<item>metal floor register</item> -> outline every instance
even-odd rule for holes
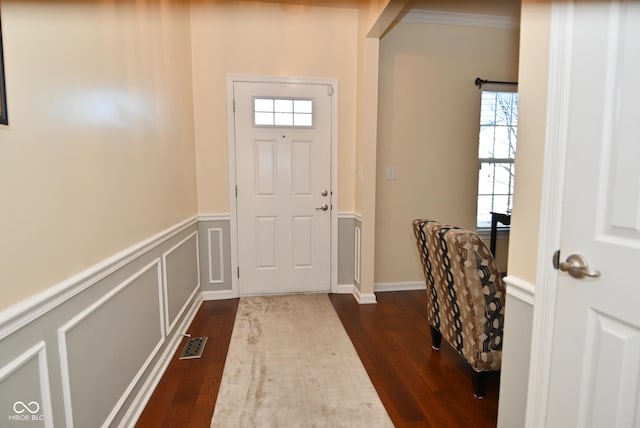
[[[203,352],[205,345],[207,341],[207,337],[196,337],[194,338],[190,338],[187,342],[181,353],[179,359],[179,360],[200,358]]]

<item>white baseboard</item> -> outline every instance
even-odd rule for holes
[[[147,378],[137,395],[133,400],[126,413],[120,423],[118,427],[129,427],[133,428],[141,415],[172,359],[177,349],[181,342],[182,335],[193,321],[203,301],[200,294],[196,294],[194,300],[182,321],[174,331],[169,344],[165,349],[157,363]]]
[[[359,289],[357,287],[353,287],[353,289],[352,293],[356,300],[359,304],[376,304],[377,302],[376,297],[374,293],[361,293]]]
[[[402,291],[421,290],[426,290],[426,285],[425,281],[418,281],[416,282],[400,282],[378,283],[374,284],[374,291],[377,292]]]
[[[219,300],[230,299],[234,298],[232,290],[221,290],[217,291],[216,290],[212,291],[202,291],[202,299],[205,301]]]
[[[352,294],[355,287],[353,284],[338,284],[336,289],[335,292],[337,294]]]

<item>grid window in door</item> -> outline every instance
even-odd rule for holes
[[[254,119],[254,126],[261,127],[295,127],[312,128],[314,125],[313,99],[277,98],[256,97],[253,101]]]

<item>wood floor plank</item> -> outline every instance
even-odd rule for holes
[[[239,300],[204,301],[187,331],[194,337],[208,337],[201,359],[179,360],[179,355],[187,339],[185,338],[179,347],[136,425],[141,428],[209,427],[218,393]]]
[[[414,426],[455,427],[496,427],[497,418],[499,380],[497,375],[490,376],[486,397],[481,400],[474,398],[471,381],[471,369],[455,351],[443,342],[440,352],[431,349],[431,338],[426,316],[426,291],[378,292],[377,299],[378,303],[371,309],[361,307],[349,295],[331,295],[331,299],[368,373],[395,425],[399,427]]]
[[[474,399],[471,383],[471,370],[457,353],[444,342],[440,351],[433,350],[426,315],[426,291],[378,292],[376,305],[359,305],[351,295],[328,295],[357,351],[383,403],[396,427],[495,427],[497,419],[499,375],[490,376],[485,399]],[[239,299],[228,300],[204,302],[188,331],[194,336],[209,336],[202,359],[180,361],[177,356],[182,347],[178,350],[135,427],[169,427],[200,428],[209,426],[219,388]]]

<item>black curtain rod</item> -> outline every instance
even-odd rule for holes
[[[481,89],[483,84],[488,84],[486,83],[493,84],[497,84],[514,85],[518,85],[518,83],[516,82],[493,81],[482,79],[478,77],[475,80],[475,85],[479,87]]]

